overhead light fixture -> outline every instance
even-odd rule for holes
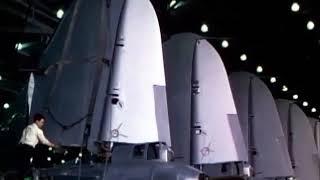
[[[294,2],[291,7],[291,10],[294,12],[298,12],[300,9],[300,5],[296,2]]]
[[[51,151],[53,150],[52,147],[49,147],[48,150]]]
[[[222,46],[223,48],[227,48],[229,46],[229,42],[227,40],[223,40],[222,42]]]
[[[308,106],[308,102],[306,101],[304,101],[303,104],[304,107],[307,107]]]
[[[82,153],[80,152],[78,156],[81,158],[82,157]]]
[[[242,54],[240,57],[241,62],[242,61],[246,61],[247,59],[247,55],[246,54]]]
[[[277,77],[271,77],[270,80],[271,83],[275,83],[277,81],[276,78]]]
[[[176,0],[172,0],[169,5],[170,9],[171,8],[176,4]]]
[[[51,161],[51,157],[47,157],[47,161]]]
[[[257,66],[256,70],[258,74],[259,73],[262,73],[263,71],[263,70],[262,66]]]
[[[314,22],[310,20],[309,22],[308,20],[307,26],[308,31],[309,30],[313,30],[315,26]]]
[[[78,156],[75,160],[75,164],[77,164],[79,161],[80,160]]]
[[[61,9],[59,9],[56,14],[57,18],[61,19],[63,17],[64,13],[65,12]]]
[[[317,111],[316,108],[312,108],[311,111],[311,112],[315,113]]]
[[[20,43],[16,43],[15,45],[15,49],[18,51],[20,51],[23,47],[22,43],[18,42]]]
[[[296,94],[294,94],[293,97],[294,100],[297,100],[298,99],[298,95]]]
[[[288,87],[285,85],[282,86],[282,91],[285,92],[289,91],[288,90]]]
[[[11,106],[7,103],[5,103],[3,106],[4,109],[7,109]]]
[[[208,32],[209,29],[207,24],[202,24],[201,28],[201,32],[205,33]]]
[[[63,158],[61,161],[61,164],[65,164],[65,160]]]

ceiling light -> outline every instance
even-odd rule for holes
[[[312,113],[313,111],[313,113],[317,111],[316,108],[312,108],[311,111]]]
[[[170,9],[171,8],[176,4],[176,1],[174,0],[172,0],[169,5]]]
[[[203,24],[201,27],[201,32],[205,33],[208,32],[209,29],[207,24]]]
[[[64,13],[65,12],[61,9],[59,9],[56,14],[57,18],[61,19],[63,17]]]
[[[298,12],[300,9],[300,5],[296,2],[294,2],[291,7],[291,10],[294,12]]]
[[[288,87],[285,85],[282,86],[282,91],[285,92],[289,91],[288,90]]]
[[[308,106],[308,102],[306,101],[304,101],[303,104],[304,107],[307,107]]]
[[[307,26],[308,31],[309,30],[313,30],[315,26],[314,22],[312,21],[308,21]]]
[[[16,43],[15,45],[15,49],[18,51],[20,51],[23,47],[22,43]]]
[[[276,78],[277,77],[271,77],[270,80],[271,83],[275,83],[277,81]]]
[[[263,72],[263,70],[262,66],[257,66],[257,70],[256,68],[257,73],[259,73]]]
[[[222,42],[222,46],[223,48],[227,48],[229,45],[229,44],[227,40],[223,40]]]
[[[82,153],[80,152],[78,156],[81,157],[82,157]]]
[[[296,94],[294,94],[293,97],[294,100],[297,100],[298,99],[298,95]]]
[[[80,160],[78,156],[75,160],[75,164],[77,164],[79,161]]]
[[[11,106],[7,103],[5,103],[3,106],[4,109],[7,109]]]
[[[247,55],[246,54],[242,54],[240,57],[241,62],[242,61],[246,61],[247,59]]]
[[[64,164],[65,162],[66,161],[62,159],[61,162],[61,164]]]
[[[49,147],[48,150],[51,151],[53,150],[52,147]]]
[[[47,161],[51,161],[51,157],[47,157]]]

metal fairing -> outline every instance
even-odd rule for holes
[[[285,133],[288,144],[288,148],[291,156],[291,164],[294,169],[295,175],[297,179],[320,180],[319,163],[319,155],[317,151],[316,145],[312,131],[313,132],[312,128],[308,119],[304,112],[300,108],[300,107],[293,102],[288,100],[280,99],[277,100],[277,104],[282,124],[283,129]]]
[[[289,177],[293,176],[293,171],[290,165],[290,160],[288,152],[287,145],[275,102],[271,93],[267,87],[259,78],[252,74],[245,72],[237,72],[231,74],[229,77],[232,90],[239,116],[242,129],[249,152],[249,161],[255,173],[255,178],[272,178]]]
[[[248,160],[247,154],[234,102],[229,83],[228,77],[221,59],[216,50],[211,46],[207,40],[197,40],[194,53],[192,77],[192,107],[191,111],[192,117],[192,164],[213,164],[231,162],[244,161]]]
[[[158,126],[159,116],[157,117],[156,107],[158,102],[157,94],[165,91],[160,91],[161,87],[165,88],[165,81],[162,52],[160,30],[155,12],[151,4],[148,0],[132,1],[128,0],[125,4],[120,23],[119,30],[116,42],[115,54],[111,70],[111,76],[106,102],[105,116],[103,118],[102,128],[100,136],[100,140],[110,142],[133,143],[162,142],[171,138],[160,139]]]
[[[47,137],[57,143],[67,146],[82,146],[84,141],[83,136],[85,131],[87,122],[102,121],[101,118],[93,117],[93,108],[103,105],[103,98],[100,99],[102,92],[96,97],[97,89],[103,90],[103,85],[108,83],[109,65],[112,58],[118,24],[122,8],[123,0],[106,1],[102,0],[95,0],[91,1],[79,0],[74,2],[71,8],[62,21],[48,47],[42,56],[40,61],[41,65],[42,75],[35,75],[35,84],[31,110],[31,114],[39,112],[44,113],[47,119],[45,130]],[[92,130],[90,135],[97,134],[98,130]],[[99,105],[94,106],[94,102]],[[101,123],[95,122],[96,125]],[[95,97],[98,101],[94,101]]]
[[[320,120],[316,118],[310,117],[307,118],[310,120],[311,128],[313,129],[313,133],[314,137],[318,150],[318,151],[320,155]]]
[[[247,155],[233,99],[226,72],[224,66],[220,57],[214,48],[205,40],[201,37],[190,33],[183,33],[171,37],[164,45],[164,54],[167,89],[169,116],[173,149],[178,162],[182,162],[187,164],[204,165],[230,162],[247,161]],[[208,174],[211,170],[208,167]]]

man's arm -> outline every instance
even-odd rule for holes
[[[55,147],[55,144],[51,143],[44,135],[43,131],[41,130],[39,130],[38,134],[38,138],[41,143],[47,145],[51,147]]]

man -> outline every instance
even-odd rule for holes
[[[21,156],[21,161],[19,162],[23,161],[23,162],[19,164],[19,169],[21,176],[24,176],[30,169],[30,164],[33,158],[34,149],[35,147],[39,142],[45,145],[52,147],[56,147],[56,145],[52,143],[45,137],[42,129],[44,125],[45,121],[45,117],[38,113],[33,116],[33,123],[27,126],[23,131],[22,136],[19,143],[19,148]]]

